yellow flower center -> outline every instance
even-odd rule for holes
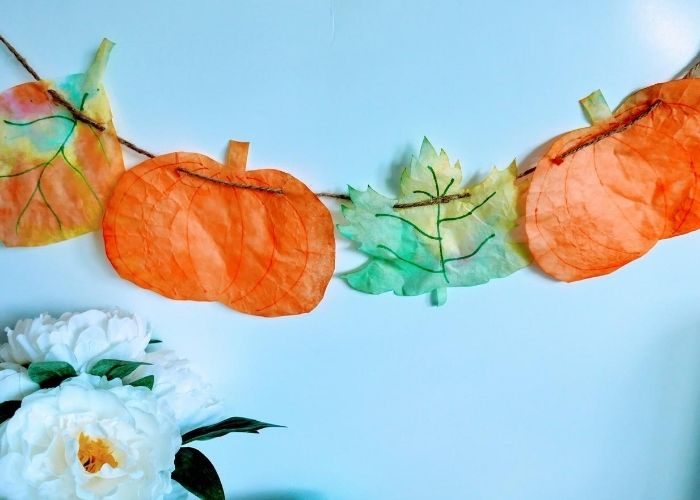
[[[106,441],[102,439],[92,439],[81,432],[79,439],[79,443],[78,458],[87,472],[92,473],[98,472],[105,463],[115,468],[118,464],[112,454],[110,444]]]

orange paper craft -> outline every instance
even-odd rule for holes
[[[532,254],[543,270],[555,278],[569,282],[608,274],[646,253],[661,239],[685,233],[700,228],[700,207],[697,199],[700,195],[700,80],[687,79],[655,85],[642,90],[627,98],[613,115],[598,91],[581,102],[593,122],[591,127],[570,132],[559,138],[537,165],[527,199],[525,226]]]
[[[335,248],[333,223],[329,211],[303,183],[285,172],[269,169],[245,172],[249,144],[231,141],[226,166],[197,153],[171,153],[148,160],[127,171],[118,184],[107,208],[103,226],[107,256],[121,277],[172,299],[217,301],[244,313],[269,317],[304,313],[312,310],[321,300],[334,270]],[[225,185],[215,180],[282,189],[282,194]]]
[[[0,94],[0,238],[6,246],[33,246],[44,245],[72,238],[97,229],[101,226],[105,206],[118,179],[124,171],[121,149],[112,123],[109,102],[100,82],[113,44],[105,39],[87,73],[73,75],[56,82],[45,80],[19,85]],[[58,92],[62,97],[105,127],[102,131],[73,117],[69,110],[55,102],[49,91]]]

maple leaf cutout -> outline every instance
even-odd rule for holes
[[[514,240],[509,233],[517,226],[516,220],[523,215],[520,199],[527,187],[526,182],[516,183],[517,171],[515,161],[505,170],[494,169],[486,179],[472,188],[461,189],[462,173],[459,161],[452,167],[444,150],[438,155],[428,140],[424,139],[420,153],[403,172],[400,183],[401,197],[397,200],[386,198],[369,187],[366,192],[348,188],[354,206],[342,206],[343,214],[350,224],[337,226],[342,235],[361,244],[359,249],[372,257],[361,269],[341,275],[354,288],[365,293],[379,294],[391,291],[398,295],[414,296],[434,291],[434,302],[440,306],[446,301],[446,287],[471,286],[487,283],[490,279],[504,277],[531,264],[532,258],[525,244]],[[399,209],[395,204],[408,204],[458,194],[470,195],[447,202]]]

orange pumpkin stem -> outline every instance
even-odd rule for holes
[[[247,160],[249,149],[249,142],[242,142],[231,140],[230,139],[227,160],[227,166],[229,167],[237,173],[242,173],[246,171]]]

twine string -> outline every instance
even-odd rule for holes
[[[94,120],[77,108],[63,97],[60,93],[53,89],[49,89],[47,92],[52,98],[56,102],[66,108],[76,119],[93,127],[103,132],[106,130],[107,126]],[[17,60],[32,76],[37,82],[42,80],[38,74],[22,55],[0,34],[0,40],[13,55]],[[117,136],[117,138],[120,143],[138,153],[151,158],[155,158],[155,155],[137,146],[133,143],[121,137]]]
[[[322,192],[318,192],[320,193],[315,193],[317,197],[322,197],[342,200],[346,200],[350,201],[351,199],[350,195],[340,193]]]
[[[398,203],[393,206],[393,208],[398,209],[405,209],[426,206],[437,204],[444,204],[459,199],[467,198],[471,196],[471,193],[465,192],[461,193],[432,198],[425,200],[417,202],[405,203]]]
[[[283,194],[283,190],[279,188],[246,184],[229,181],[205,175],[180,167],[175,167],[177,172],[203,180],[226,186],[248,189],[277,194]],[[392,207],[396,209],[405,209],[444,203],[448,203],[455,200],[470,197],[471,193],[465,192],[466,193],[453,194],[416,202],[406,203],[397,203]],[[320,192],[322,193],[313,193],[319,197],[325,197],[346,200],[351,200],[350,195],[341,194]]]
[[[6,39],[0,34],[0,40],[14,56],[18,61],[33,77],[36,81],[40,81],[41,79],[34,69],[30,66],[26,60]]]
[[[654,111],[659,106],[664,102],[660,100],[656,100],[651,105],[638,115],[627,122],[605,133],[595,137],[559,155],[552,160],[555,164],[561,164],[564,159],[611,136],[625,131]],[[698,60],[690,69],[678,78],[679,80],[694,78],[696,73],[700,73],[700,60]],[[537,167],[534,167],[519,175],[518,177],[526,175],[534,171]]]
[[[662,104],[662,100],[657,100],[644,111],[627,122],[605,133],[595,137],[553,158],[555,163],[560,163],[566,158],[611,136],[625,131],[644,118]],[[233,182],[210,177],[179,167],[175,169],[180,173],[230,187],[256,190],[276,194],[283,194],[283,189]],[[48,92],[54,101],[63,106],[78,120],[87,124],[101,131],[106,131],[106,126],[94,120],[78,109],[55,90],[49,88]],[[456,194],[432,198],[418,202],[394,204],[394,208],[402,209],[448,203],[455,200],[470,197],[470,192]],[[37,82],[42,79],[27,61],[1,34],[0,40],[24,68]],[[156,155],[117,135],[118,141],[126,147],[146,157],[155,158]],[[350,201],[350,196],[346,194],[325,192],[318,192],[315,196]],[[694,78],[696,73],[700,73],[700,60],[679,78],[682,79]],[[522,178],[536,171],[536,166],[519,174],[516,178]]]
[[[698,60],[680,79],[696,78],[695,74],[700,72],[700,60]]]
[[[284,194],[283,190],[278,188],[233,182],[211,177],[179,167],[177,166],[176,171],[183,174],[225,186],[253,190],[275,194]],[[56,91],[52,89],[47,91],[55,101],[65,107],[76,119],[88,124],[102,131],[106,131],[106,126],[95,121],[79,110],[64,98]],[[470,197],[469,192],[437,197],[422,201],[409,203],[396,203],[393,208],[402,209],[448,203],[455,200]],[[14,56],[18,61],[38,82],[42,79],[27,61],[1,34],[0,40]],[[119,142],[128,148],[146,157],[154,158],[156,155],[117,135]],[[351,201],[350,196],[345,194],[323,192],[314,193],[316,196]]]
[[[234,182],[208,176],[192,171],[180,167],[176,167],[176,171],[199,179],[226,186],[255,190],[277,194],[283,194],[283,190],[279,188],[252,185]]]
[[[664,102],[660,100],[656,100],[647,108],[642,112],[623,124],[580,144],[577,146],[557,156],[552,161],[557,164],[561,164],[565,158],[572,155],[601,141],[616,134],[624,132],[647,116]],[[535,168],[530,170],[535,170]]]

